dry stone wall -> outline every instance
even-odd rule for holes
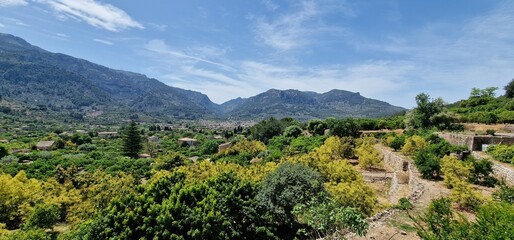
[[[510,185],[514,186],[514,168],[511,167],[506,165],[507,164],[500,163],[495,160],[493,160],[493,173],[494,177],[500,180],[504,180],[508,185]],[[478,159],[491,158],[490,156],[482,152],[477,152],[475,151],[471,153],[474,157]]]

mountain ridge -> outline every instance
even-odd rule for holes
[[[37,98],[40,104],[55,110],[66,109],[77,114],[86,114],[84,110],[114,111],[124,117],[138,115],[145,115],[159,119],[197,119],[201,118],[222,119],[260,119],[273,116],[278,117],[289,115],[301,119],[323,118],[331,116],[336,117],[380,117],[406,110],[381,101],[363,97],[358,93],[335,89],[325,93],[319,93],[291,89],[283,90],[272,89],[248,98],[237,98],[218,104],[211,101],[208,96],[200,92],[173,87],[139,73],[113,69],[82,59],[59,53],[53,53],[32,45],[23,39],[9,34],[0,33],[0,80],[2,84],[0,95],[12,100],[29,105],[34,104],[33,98]]]

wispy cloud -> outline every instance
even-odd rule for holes
[[[114,45],[114,43],[110,41],[102,39],[94,38],[93,41],[106,45]]]
[[[165,32],[167,29],[167,25],[163,24],[151,23],[146,24],[148,25],[152,28],[156,30],[161,32]]]
[[[62,33],[56,33],[55,35],[59,37],[65,38],[69,38],[70,37],[66,34]]]
[[[14,18],[4,17],[0,17],[0,18],[5,24],[9,25],[13,25],[24,26],[24,27],[29,26],[26,24],[22,21],[18,19]]]
[[[276,3],[271,0],[263,0],[261,1],[264,6],[270,11],[274,11],[278,9],[279,7]]]
[[[344,32],[342,28],[338,26],[333,26],[329,27],[324,25],[321,16],[334,12],[346,14],[350,14],[351,11],[347,11],[343,0],[336,4],[332,1],[314,1],[304,0],[298,2],[293,12],[287,12],[274,19],[267,19],[264,17],[250,17],[255,20],[255,32],[258,39],[264,44],[281,51],[296,49],[313,43],[314,39],[324,34]],[[267,6],[273,8],[273,2],[264,0],[263,3]]]
[[[95,27],[115,32],[132,28],[144,29],[143,25],[130,17],[126,12],[110,4],[105,4],[97,2],[93,0],[35,0],[48,5],[58,14],[58,18],[63,20],[71,18],[79,21],[83,21]]]
[[[23,5],[27,5],[27,1],[23,0],[0,0],[0,7],[10,7]]]
[[[151,52],[163,55],[170,57],[174,60],[178,59],[187,61],[191,64],[199,62],[208,64],[223,68],[224,69],[231,69],[231,67],[221,63],[206,59],[201,56],[197,56],[192,54],[185,53],[185,52],[173,49],[167,45],[164,41],[155,39],[150,41],[146,44],[145,49]]]

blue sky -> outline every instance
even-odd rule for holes
[[[325,92],[335,88],[358,92],[364,96],[382,100],[404,107],[415,106],[414,96],[422,91],[451,103],[467,97],[472,87],[483,88],[493,86],[501,88],[514,78],[514,5],[512,1],[474,0],[433,1],[417,0],[390,1],[298,0],[219,0],[147,0],[0,0],[0,31],[22,37],[31,43],[53,52],[65,53],[113,68],[142,73],[172,86],[204,92],[215,102],[220,103],[238,97],[249,97],[270,89],[294,89]]]

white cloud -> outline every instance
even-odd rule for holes
[[[102,39],[94,38],[93,41],[106,45],[114,45],[114,43],[110,41]]]
[[[24,27],[29,26],[22,21],[18,19],[6,17],[0,17],[0,18],[3,22],[7,24],[8,22],[8,25],[13,25],[24,26]]]
[[[278,5],[271,0],[263,0],[261,1],[264,6],[270,11],[274,11],[278,9],[279,7]]]
[[[105,4],[97,2],[93,0],[35,0],[37,1],[51,6],[61,20],[65,20],[69,18],[85,22],[95,27],[115,32],[132,28],[144,29],[144,26],[130,17],[126,12],[110,4]]]
[[[55,35],[62,38],[68,38],[70,37],[66,34],[62,33],[56,33]]]
[[[268,20],[263,17],[250,17],[250,19],[255,19],[255,32],[259,40],[264,44],[272,47],[277,50],[284,51],[296,49],[314,43],[316,38],[328,34],[338,34],[345,31],[339,26],[325,26],[322,20],[322,16],[332,13],[342,13],[347,16],[353,15],[343,1],[334,2],[329,0],[321,1],[315,1],[303,0],[298,3],[296,11],[284,14],[273,20]],[[271,5],[272,1],[264,1],[264,5]]]
[[[167,25],[163,24],[152,23],[148,23],[149,26],[154,29],[161,32],[165,32],[167,29]]]
[[[217,62],[212,61],[204,58],[204,57],[186,53],[182,51],[175,50],[168,46],[164,41],[155,39],[150,41],[146,44],[145,49],[151,52],[166,56],[170,60],[174,62],[179,61],[187,61],[183,63],[191,64],[198,63],[203,63],[216,66],[225,69],[231,69],[231,67],[227,65]]]
[[[27,1],[23,0],[0,0],[0,7],[7,7],[20,6],[27,5]]]

